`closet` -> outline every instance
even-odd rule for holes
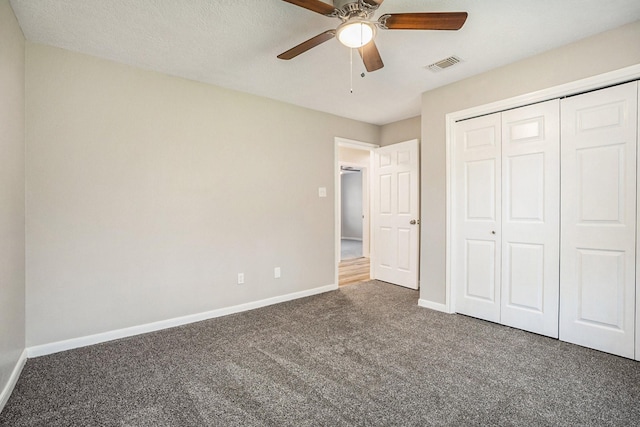
[[[632,82],[592,92],[544,102],[457,122],[454,129],[451,168],[451,278],[455,311],[461,313],[631,358],[640,357],[640,328],[636,325],[636,295],[637,165],[638,82]]]
[[[455,307],[457,312],[554,337],[558,336],[559,230],[559,100],[553,100],[542,103],[459,122],[456,130],[455,151],[456,238],[454,242],[452,278],[456,291]]]

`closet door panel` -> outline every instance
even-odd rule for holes
[[[562,220],[560,314],[560,339],[633,359],[635,351],[636,259],[637,119],[637,82],[621,85],[564,99],[561,104],[562,118],[562,197],[561,216]]]
[[[452,281],[455,291],[455,310],[460,313],[495,322],[500,322],[500,224],[501,220],[500,201],[501,196],[500,165],[501,134],[500,128],[500,113],[456,123],[454,155],[454,178],[453,205],[455,209],[452,242]]]
[[[640,269],[636,267],[636,318],[635,359],[640,361]],[[637,193],[636,198],[636,234],[636,260],[640,255],[640,197]],[[636,136],[636,147],[640,146],[640,128],[637,127],[638,130]],[[640,172],[637,170],[637,185],[636,190],[640,193]],[[640,150],[637,149],[636,155],[637,161],[636,165],[640,167]],[[638,103],[640,106],[640,84],[637,84],[637,97]],[[640,127],[640,108],[638,108],[636,125]]]
[[[501,323],[510,326],[557,338],[558,334],[559,264],[559,202],[560,146],[559,99],[502,112],[502,258]]]

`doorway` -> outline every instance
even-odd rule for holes
[[[417,290],[419,285],[419,141],[416,139],[389,145],[381,148],[375,145],[335,138],[335,266],[335,283],[339,284],[345,283],[341,260],[342,226],[342,209],[340,172],[343,166],[350,166],[362,171],[363,175],[362,208],[362,258],[355,258],[366,262],[369,275],[358,280],[367,280],[373,278]]]
[[[335,145],[336,187],[336,282],[341,286],[362,282],[370,279],[371,275],[370,258],[371,254],[370,207],[370,176],[372,150],[378,147],[374,145],[340,138],[336,138]]]
[[[340,167],[340,185],[341,189],[340,200],[340,222],[341,226],[340,247],[340,262],[338,266],[339,274],[339,286],[343,286],[362,282],[370,279],[370,264],[369,257],[365,257],[363,238],[365,234],[364,226],[365,210],[367,197],[365,197],[364,189],[369,187],[365,181],[366,169],[361,166],[347,166],[343,164]]]

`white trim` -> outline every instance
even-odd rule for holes
[[[337,284],[333,284],[265,299],[224,308],[145,324],[86,336],[40,345],[28,347],[26,351],[29,358],[37,357],[68,350],[151,332],[201,321],[259,308],[279,303],[327,292],[339,289]]]
[[[427,300],[423,299],[419,299],[418,302],[418,306],[446,313],[450,313],[447,308],[446,304],[437,303]]]
[[[12,372],[0,395],[0,413],[4,408],[4,407],[8,401],[11,394],[19,378],[27,359],[27,351],[28,350],[24,349],[16,363]]]
[[[455,312],[454,294],[451,283],[451,247],[453,210],[455,205],[452,201],[452,153],[454,137],[454,126],[457,121],[483,115],[520,107],[531,104],[572,95],[613,85],[640,78],[640,63],[617,70],[567,83],[555,86],[542,90],[446,114],[446,221],[446,238],[445,291],[447,312]]]

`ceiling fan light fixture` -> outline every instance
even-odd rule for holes
[[[369,43],[374,38],[375,32],[375,26],[371,23],[367,21],[358,19],[352,19],[340,25],[337,29],[336,35],[339,41],[344,45],[350,48],[359,48]]]

